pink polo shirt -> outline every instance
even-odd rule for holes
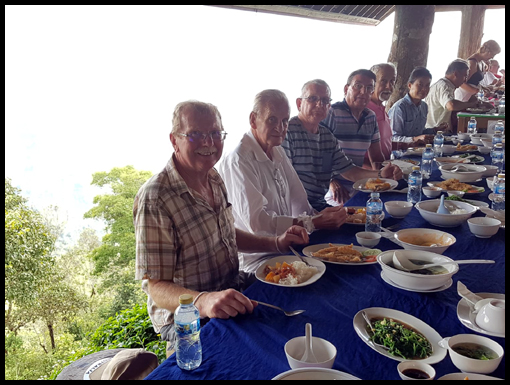
[[[390,120],[388,115],[385,110],[385,105],[380,106],[375,104],[371,99],[366,107],[373,111],[376,115],[378,127],[380,132],[380,142],[383,155],[386,160],[390,159],[392,148],[392,132],[390,124]],[[364,166],[368,166],[371,169],[367,151],[365,155]]]

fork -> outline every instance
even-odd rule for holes
[[[306,310],[301,310],[287,311],[279,307],[269,304],[259,301],[255,301],[259,304],[276,309],[281,311],[285,313],[286,316],[292,316],[300,314],[304,312]]]
[[[304,262],[307,266],[312,267],[314,267],[306,261],[292,246],[289,246],[290,250],[298,257],[300,258],[300,260]]]

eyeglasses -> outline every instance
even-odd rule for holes
[[[187,137],[190,142],[194,142],[205,141],[207,137],[209,137],[214,141],[223,141],[226,137],[227,133],[224,131],[212,131],[205,133],[197,131],[193,131],[188,134],[180,133],[176,133],[174,134],[183,137]]]
[[[305,98],[301,98],[301,99],[305,99],[309,101],[310,103],[315,104],[319,101],[320,101],[322,105],[327,105],[331,103],[332,99],[328,97],[325,97],[321,98],[317,96],[313,95]]]
[[[360,90],[365,89],[365,92],[369,93],[373,93],[374,91],[374,87],[372,86],[366,86],[361,83],[353,83],[355,84],[351,85],[352,88],[357,91],[362,91]]]

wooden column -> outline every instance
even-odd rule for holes
[[[462,11],[461,26],[460,39],[458,53],[458,57],[461,58],[466,59],[478,50],[481,46],[483,33],[485,12],[486,6],[484,5],[463,5]]]
[[[397,78],[395,86],[395,90],[385,106],[387,111],[398,100],[404,97],[408,91],[407,83],[410,74],[415,67],[420,66],[426,66],[427,62],[429,46],[429,39],[434,20],[435,10],[435,5],[396,5],[393,37],[393,41],[388,61],[394,64],[397,69]]]

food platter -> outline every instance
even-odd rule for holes
[[[466,159],[467,161],[467,163],[478,163],[484,162],[485,158],[479,155],[473,155],[475,154],[466,156],[457,155],[453,155],[452,158],[455,158]],[[467,151],[466,153],[470,152],[474,152],[478,150],[473,150],[475,151]],[[466,162],[462,162],[465,163],[466,163]]]
[[[362,223],[346,222],[345,221],[344,225],[365,226],[365,222]],[[365,206],[345,206],[346,209],[352,208],[350,209],[357,209],[355,210],[366,208]],[[384,219],[385,215],[384,210],[381,215],[381,220]],[[353,214],[348,214],[348,217],[352,215],[355,215]]]
[[[496,333],[488,331],[479,327],[476,323],[476,314],[473,313],[473,307],[469,305],[470,304],[463,298],[458,302],[457,309],[457,316],[461,323],[468,328],[476,332],[492,336],[498,337],[505,338],[505,333]],[[474,293],[483,298],[505,299],[505,294],[493,293]]]
[[[469,185],[472,187],[467,191],[465,193],[466,195],[473,194],[477,194],[482,193],[486,190],[484,189],[486,188],[477,186]],[[440,181],[435,181],[431,182],[427,182],[427,185],[431,187],[439,187],[438,184],[443,183]],[[443,189],[442,189],[442,191],[447,191]]]
[[[374,307],[361,310],[353,317],[353,327],[360,338],[370,347],[382,355],[397,361],[417,361],[425,363],[432,364],[439,362],[445,358],[447,350],[439,347],[438,342],[443,338],[434,329],[424,322],[417,318],[406,313],[397,310],[386,308]],[[422,335],[429,341],[432,347],[432,353],[429,357],[422,359],[405,359],[401,357],[394,356],[385,349],[379,346],[374,345],[370,339],[369,333],[367,329],[367,325],[362,315],[364,310],[369,319],[378,318],[390,318],[396,321],[400,322],[409,326]]]
[[[377,179],[375,178],[365,178],[354,182],[353,187],[354,190],[370,193],[374,191],[367,189],[365,189],[365,185],[368,180],[371,179]],[[391,179],[379,178],[380,180],[389,184],[390,188],[388,190],[376,191],[380,193],[394,189],[398,186],[398,181],[396,181]]]
[[[321,244],[311,245],[304,248],[302,252],[307,256],[321,261],[325,263],[328,263],[342,265],[349,265],[353,266],[368,265],[377,264],[377,260],[370,262],[338,262],[330,261],[317,257],[313,257],[311,253],[317,252],[321,249],[329,247],[331,245],[328,243]],[[363,252],[370,249],[369,248],[360,246],[353,246],[353,249],[358,251],[362,253]],[[340,244],[332,243],[333,246],[347,246],[344,244]]]
[[[295,255],[283,255],[267,260],[263,261],[257,269],[255,273],[256,278],[264,283],[277,286],[284,287],[300,287],[309,285],[315,282],[325,273],[326,267],[323,262],[319,260],[314,258],[302,257],[304,259],[311,265],[317,268],[317,273],[316,273],[306,281],[298,284],[288,285],[271,282],[265,280],[264,268],[268,265],[273,266],[278,262],[281,263],[285,262],[290,263],[297,261],[301,261],[301,259]]]

